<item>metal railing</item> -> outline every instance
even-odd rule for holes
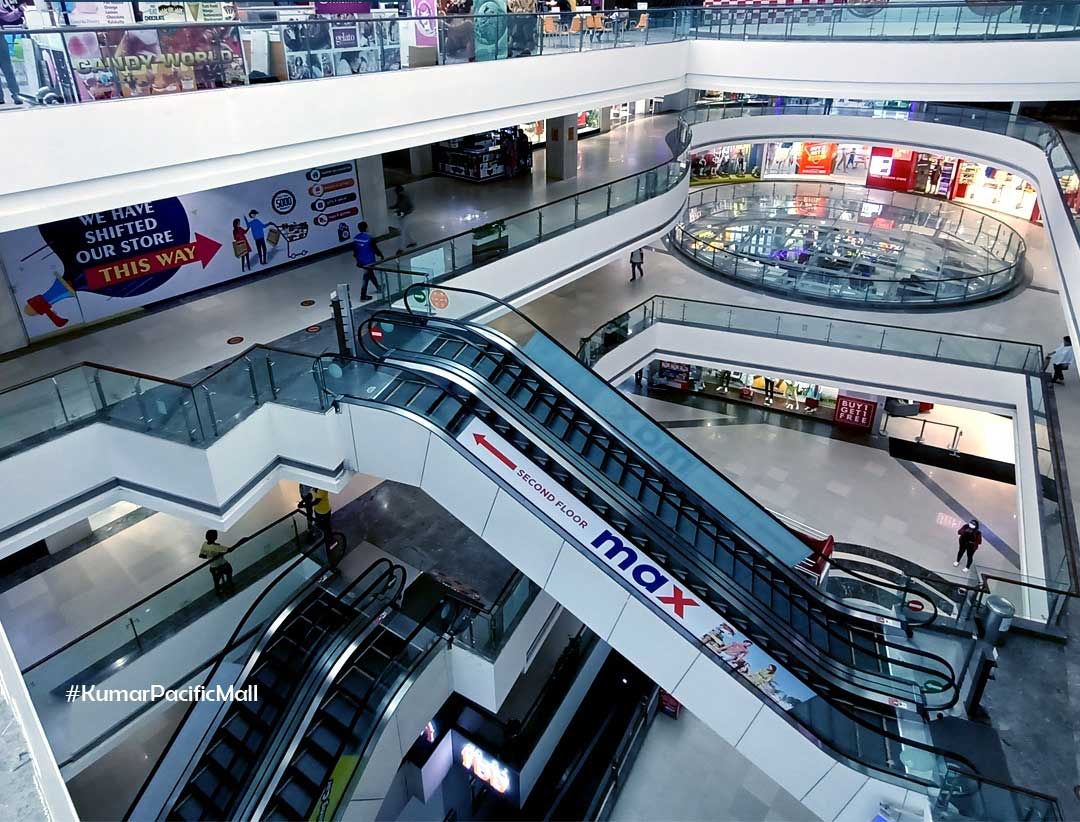
[[[916,419],[909,417],[895,417],[885,410],[879,432],[882,436],[887,435],[889,423],[897,420],[901,421],[901,426],[904,422],[919,426],[913,437],[909,433],[897,434],[894,427],[893,436],[920,444],[926,443],[926,429],[929,424],[934,429],[943,429],[948,437],[948,432],[951,432],[951,438],[948,438],[948,445],[940,445],[954,455],[958,453],[959,442],[964,432],[959,426],[928,419]]]
[[[1055,39],[1080,37],[1080,5],[1074,0],[1039,5],[1030,3],[973,5],[964,2],[920,3],[847,3],[835,1],[809,7],[776,7],[765,3],[731,6],[581,12],[411,16],[383,15],[264,22],[248,20],[201,23],[137,23],[89,28],[65,27],[4,30],[8,49],[28,87],[18,89],[19,100],[33,107],[161,95],[274,82],[307,81],[339,76],[396,71],[417,67],[635,47],[692,40],[737,40],[758,39],[942,41]]]
[[[862,186],[825,183],[783,182],[754,182],[714,185],[690,191],[685,221],[672,230],[672,242],[680,252],[709,269],[741,282],[818,301],[853,303],[863,307],[958,304],[989,298],[1010,290],[1020,278],[1026,244],[1018,233],[1002,221],[969,208],[909,193],[872,191]],[[787,234],[755,245],[755,237],[745,237],[740,226],[750,221],[756,224],[780,222],[786,227],[830,232],[821,242],[834,242],[848,254],[867,248],[882,259],[856,270],[842,256],[839,269],[836,256],[816,242],[774,252],[773,245],[786,242]],[[914,240],[941,252],[938,260],[910,250]],[[871,226],[876,219],[888,219],[887,237]],[[888,240],[893,251],[880,251],[873,240]],[[859,235],[857,239],[843,239],[844,234]],[[948,251],[939,238],[952,243]]]
[[[851,320],[844,320],[820,315],[755,308],[658,295],[609,320],[581,341],[577,357],[587,365],[592,365],[631,336],[659,322],[699,326],[720,330],[856,349],[1035,375],[1042,373],[1042,349],[1040,345]]]

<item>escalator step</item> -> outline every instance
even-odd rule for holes
[[[295,780],[290,780],[281,789],[276,792],[277,799],[294,810],[295,814],[292,818],[297,819],[307,818],[308,813],[318,796],[308,791]]]
[[[308,737],[312,744],[317,746],[331,756],[335,755],[342,743],[344,736],[333,730],[329,726],[330,723],[320,719],[309,735]]]
[[[184,822],[200,822],[205,819],[211,819],[215,818],[215,814],[211,812],[193,796],[189,793],[184,795],[172,810],[169,815],[169,819],[175,819],[184,820]]]
[[[306,780],[310,789],[314,791],[319,790],[325,780],[328,771],[327,762],[320,759],[306,751],[293,762],[293,767],[298,776]]]
[[[330,699],[323,708],[325,712],[346,727],[350,727],[361,707],[360,703],[339,689]]]

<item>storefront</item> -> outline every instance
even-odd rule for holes
[[[1031,221],[1038,221],[1037,191],[1026,179],[1004,169],[966,160],[961,162],[956,185],[952,199],[975,206]]]
[[[832,419],[839,394],[838,389],[814,383],[808,383],[777,376],[733,370],[708,368],[672,360],[654,360],[649,365],[645,376],[649,389],[670,389],[703,394],[725,400],[807,414],[827,420]]]
[[[872,150],[866,182],[867,187],[895,191],[903,191],[948,199],[952,197],[958,174],[958,168],[961,162],[957,157],[916,151],[909,149],[874,146]]]
[[[532,154],[530,142],[525,132],[519,126],[493,130],[437,143],[432,146],[436,172],[441,175],[476,182],[483,182],[510,178],[531,172],[532,166]]]
[[[763,172],[763,179],[804,179],[811,178],[822,181],[865,184],[872,147],[866,145],[847,143],[809,142],[783,142],[766,144]]]
[[[718,183],[748,182],[760,179],[761,169],[762,146],[746,143],[713,146],[691,154],[691,185],[706,185]]]

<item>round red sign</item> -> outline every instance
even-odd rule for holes
[[[448,295],[444,291],[436,289],[431,292],[430,299],[431,305],[437,310],[444,310],[448,307],[449,303]]]

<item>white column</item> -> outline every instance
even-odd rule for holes
[[[363,218],[368,224],[370,234],[376,238],[389,232],[389,225],[385,178],[384,177],[382,155],[376,155],[356,160],[357,173]],[[355,226],[350,226],[350,230],[355,231]]]
[[[432,173],[434,167],[432,149],[430,145],[423,145],[409,148],[410,162],[410,171],[413,176],[425,176]]]
[[[559,117],[549,118],[546,122],[546,175],[548,179],[563,180],[575,177],[577,173],[578,138],[577,131],[577,114],[572,114]]]

